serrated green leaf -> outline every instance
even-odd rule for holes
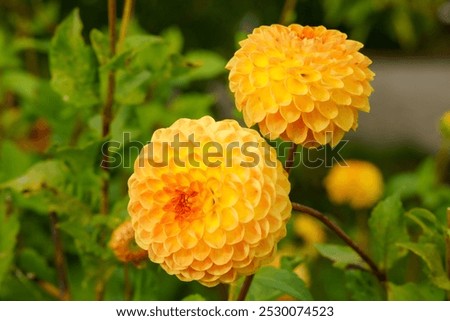
[[[95,105],[99,102],[97,78],[97,63],[92,49],[85,44],[81,32],[83,27],[79,15],[78,9],[75,9],[58,27],[51,42],[50,53],[50,69],[52,77],[51,80],[52,87],[61,95],[64,101],[80,107],[89,107]]]
[[[350,265],[354,265],[359,266],[366,267],[366,265],[357,253],[349,247],[347,246],[331,244],[315,244],[316,249],[318,250],[320,254],[334,262],[335,266],[342,268],[344,268]]]
[[[289,295],[298,300],[303,300],[308,301],[313,300],[312,296],[304,281],[297,276],[294,272],[267,266],[262,268],[256,273],[248,294],[248,298],[251,300],[257,300],[259,301],[275,299],[283,294]]]
[[[396,246],[397,243],[408,241],[409,237],[407,233],[403,207],[398,194],[387,198],[379,203],[372,212],[369,222],[372,244],[372,250],[375,259],[382,269],[389,269],[395,262],[406,254],[405,250]]]
[[[450,281],[447,276],[446,272],[444,268],[443,261],[439,250],[437,244],[427,243],[414,243],[408,242],[404,243],[398,244],[399,247],[406,249],[412,252],[421,258],[425,264],[427,273],[434,284],[440,288],[446,290],[450,290]]]
[[[425,284],[409,283],[398,285],[391,283],[387,283],[388,295],[388,300],[395,301],[439,301],[444,300],[445,296],[445,291],[434,286],[430,284]]]

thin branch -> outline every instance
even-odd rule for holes
[[[64,253],[61,238],[59,231],[58,224],[58,220],[57,216],[55,212],[50,212],[49,216],[50,216],[52,239],[54,245],[55,251],[55,265],[58,277],[59,295],[59,300],[70,300],[70,296],[67,270],[64,257]]]
[[[252,282],[254,277],[254,274],[246,276],[246,277],[242,286],[240,292],[238,296],[237,301],[244,301],[247,295]]]
[[[320,212],[310,207],[293,202],[292,205],[293,210],[312,216],[318,219],[329,228],[340,238],[348,245],[367,263],[370,268],[372,272],[377,278],[381,282],[385,282],[387,278],[385,272],[381,271],[371,258],[348,236],[342,229],[333,222],[326,216]]]
[[[132,16],[134,5],[134,0],[125,0],[122,18],[118,42],[117,49],[120,52],[122,49],[123,44],[127,34],[128,26]]]
[[[107,95],[102,112],[102,137],[105,138],[109,135],[111,122],[113,117],[112,110],[114,102],[115,82],[115,74],[113,70],[108,73]],[[108,162],[109,158],[108,151],[109,149],[107,145],[103,155],[102,164],[103,164],[102,168],[106,174],[102,182],[101,193],[101,205],[100,212],[105,215],[107,215],[109,208],[109,183],[108,179],[109,171]],[[116,52],[116,19],[117,9],[116,0],[108,0],[108,11],[109,31],[110,53],[111,58],[115,56]],[[108,145],[108,141],[104,143]]]

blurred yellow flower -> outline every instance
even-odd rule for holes
[[[229,79],[230,90],[234,93],[238,110],[243,112],[244,119],[248,127],[258,124],[262,134],[273,139],[280,137],[308,147],[327,144],[336,145],[349,130],[358,128],[358,111],[368,112],[370,108],[368,98],[373,90],[369,82],[374,79],[374,73],[368,68],[372,61],[358,51],[364,46],[359,42],[346,39],[347,35],[336,30],[327,30],[324,26],[313,27],[294,24],[287,27],[280,25],[262,26],[256,29],[244,40],[240,42],[241,46],[225,67],[230,70]]]
[[[332,202],[336,204],[348,204],[355,209],[359,209],[372,207],[380,198],[383,192],[383,178],[379,169],[371,163],[365,161],[355,160],[349,160],[343,165],[337,164],[331,169],[324,182],[329,197]]]
[[[297,236],[304,240],[306,244],[312,245],[316,243],[324,243],[326,240],[326,234],[322,223],[316,219],[310,216],[302,214],[299,214],[294,217],[294,231]]]
[[[142,261],[148,257],[147,252],[138,247],[134,239],[134,231],[132,227],[131,221],[128,220],[119,225],[113,232],[110,240],[109,245],[112,250],[119,261],[126,262],[131,262],[136,264]]]
[[[155,131],[149,144],[144,147],[134,166],[134,172],[128,181],[130,201],[128,207],[138,245],[148,251],[149,259],[160,264],[164,270],[184,281],[196,280],[207,286],[233,282],[238,276],[253,274],[260,265],[272,260],[276,250],[276,243],[286,235],[286,222],[291,214],[291,205],[288,197],[290,186],[286,173],[276,158],[276,151],[254,130],[243,128],[234,120],[216,121],[208,115],[198,120],[180,119],[168,128]]]
[[[444,113],[444,114],[440,120],[440,128],[442,136],[447,139],[450,140],[450,110]]]

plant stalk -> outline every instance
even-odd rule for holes
[[[294,21],[294,15],[295,9],[297,2],[297,0],[286,0],[283,7],[280,17],[280,24],[284,25],[288,25]]]
[[[119,38],[117,46],[117,51],[119,52],[122,50],[124,41],[126,37],[128,26],[133,14],[134,4],[134,0],[125,0],[120,29],[119,36]]]
[[[244,301],[250,288],[252,282],[254,277],[254,274],[246,276],[246,277],[242,286],[240,292],[238,296],[237,301]]]
[[[450,207],[448,207],[447,210],[447,221],[446,240],[446,262],[447,276],[450,281]],[[449,300],[450,302],[450,290],[448,291],[447,292],[447,300]]]
[[[67,268],[65,263],[64,254],[61,238],[58,226],[58,220],[57,216],[55,212],[50,212],[49,217],[50,215],[51,230],[52,238],[55,250],[55,265],[57,273],[58,278],[59,292],[58,296],[60,300],[70,300],[70,294],[68,280]]]
[[[372,272],[377,278],[380,282],[384,283],[387,278],[385,272],[381,271],[375,263],[355,242],[337,225],[333,222],[326,216],[322,213],[310,207],[300,204],[292,202],[292,206],[293,210],[312,216],[321,221],[325,225],[329,228],[340,238],[356,252],[369,266]]]

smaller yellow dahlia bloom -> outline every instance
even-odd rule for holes
[[[134,235],[134,231],[130,220],[128,220],[119,225],[113,232],[109,244],[109,246],[113,251],[118,260],[124,262],[131,262],[136,264],[143,261],[144,259],[148,258],[147,252],[138,247],[135,242]]]
[[[216,121],[208,115],[198,120],[180,119],[169,127],[155,131],[149,144],[144,146],[134,165],[134,172],[128,181],[130,201],[127,209],[131,217],[137,244],[148,252],[150,260],[161,265],[164,270],[184,281],[196,280],[207,286],[233,282],[238,276],[253,274],[259,266],[273,259],[278,241],[286,235],[286,222],[291,214],[291,204],[288,197],[290,186],[286,172],[276,157],[276,151],[254,130],[242,127],[234,120]]]
[[[313,245],[317,243],[324,243],[326,240],[326,233],[322,223],[316,219],[310,216],[303,214],[297,214],[294,219],[294,231],[297,236],[304,240],[305,243],[309,245]]]
[[[328,193],[329,199],[336,204],[348,204],[355,209],[359,209],[372,207],[380,198],[383,192],[383,178],[379,169],[371,163],[359,160],[349,160],[343,165],[337,164],[330,170],[324,182],[325,187]]]
[[[240,42],[240,47],[225,67],[230,70],[229,79],[229,87],[234,94],[238,110],[243,112],[244,119],[248,127],[258,124],[262,134],[274,139],[279,137],[307,147],[327,144],[336,145],[349,130],[358,128],[358,111],[368,112],[370,108],[368,98],[373,90],[370,83],[375,74],[368,68],[372,61],[358,51],[364,46],[359,42],[347,39],[347,35],[336,30],[327,30],[324,26],[313,27],[294,24],[286,27],[281,25],[262,26],[256,29],[244,40]]]

